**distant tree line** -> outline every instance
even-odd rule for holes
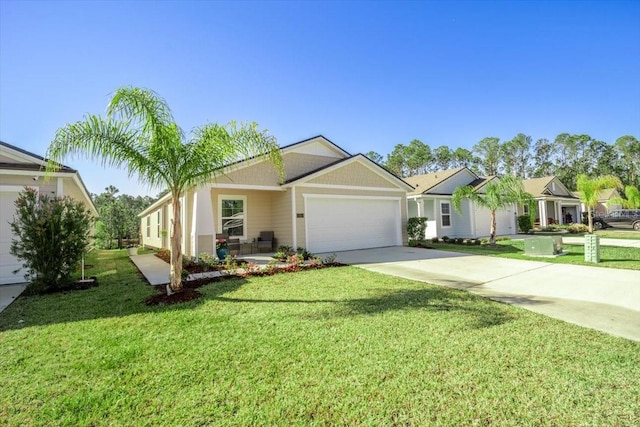
[[[147,196],[133,196],[125,194],[118,194],[119,190],[113,186],[105,187],[105,193],[91,195],[93,201],[99,214],[99,217],[95,224],[95,237],[98,247],[108,249],[112,249],[115,242],[118,248],[124,247],[125,241],[138,243],[140,222],[137,215],[157,199]]]
[[[613,175],[619,177],[623,184],[640,187],[640,141],[634,136],[626,135],[619,138],[612,144],[595,139],[588,135],[562,133],[552,141],[542,138],[534,142],[530,136],[520,133],[510,140],[501,141],[496,137],[486,137],[474,145],[471,150],[463,148],[452,148],[444,145],[433,148],[416,138],[407,144],[397,144],[385,158],[381,154],[371,151],[365,154],[371,159],[381,164],[400,177],[405,177],[465,166],[471,169],[480,175],[512,175],[523,179],[554,175],[569,189],[575,190],[577,176],[581,174],[590,176]]]

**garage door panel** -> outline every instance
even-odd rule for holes
[[[13,221],[15,210],[15,203],[20,193],[13,191],[2,191],[0,194],[0,199],[3,203],[0,203],[0,285],[5,284],[17,283],[26,281],[21,273],[15,274],[12,272],[21,268],[21,263],[17,258],[10,254],[10,247],[13,236],[9,222]]]
[[[307,230],[307,248],[313,252],[323,252],[400,245],[400,213],[398,200],[375,198],[360,199],[342,198],[311,198],[307,199],[306,208]]]

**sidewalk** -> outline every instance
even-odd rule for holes
[[[28,283],[22,283],[20,284],[4,285],[0,285],[0,313],[13,302],[23,291],[26,287]]]
[[[605,238],[600,238],[600,245],[603,246],[628,247],[640,248],[640,232],[638,239],[627,239]],[[558,234],[558,236],[562,237],[564,244],[580,245],[584,244],[584,236],[579,236],[568,234]],[[507,236],[513,240],[522,240],[536,236],[534,235],[530,235],[519,234]]]

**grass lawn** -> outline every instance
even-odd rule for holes
[[[622,230],[618,229],[618,230],[605,229],[603,230],[597,230],[594,232],[602,238],[632,239],[639,240],[640,238],[640,232],[631,230]]]
[[[600,264],[589,263],[584,261],[584,245],[575,245],[563,244],[563,250],[569,254],[553,258],[541,257],[532,257],[524,255],[524,244],[523,240],[506,240],[499,241],[497,247],[483,246],[471,246],[446,243],[433,243],[428,241],[424,244],[435,249],[469,253],[516,259],[541,261],[553,263],[571,264],[626,269],[640,270],[640,248],[600,246]]]
[[[458,291],[373,273],[348,266],[258,278],[234,279],[204,286],[202,299],[174,306],[146,307],[141,301],[153,292],[141,279],[123,251],[94,251],[88,261],[100,282],[100,287],[56,295],[21,297],[0,315],[0,425],[183,425],[452,425],[602,425],[631,426],[640,425],[640,344],[566,323]]]

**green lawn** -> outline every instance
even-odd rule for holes
[[[640,232],[631,230],[622,230],[618,229],[618,230],[605,229],[603,230],[596,230],[595,233],[596,234],[603,238],[631,239],[640,240]]]
[[[573,325],[459,291],[386,276],[351,267],[332,268],[258,278],[230,280],[201,287],[204,298],[177,306],[147,307],[141,301],[153,291],[144,285],[123,251],[97,251],[90,254],[91,274],[100,277],[100,287],[56,295],[21,297],[0,315],[0,425],[181,425],[301,425],[599,425],[634,426],[640,424],[640,344]]]
[[[573,245],[563,244],[563,248],[568,254],[552,258],[550,257],[532,257],[524,255],[524,244],[523,240],[506,240],[499,241],[497,247],[485,246],[471,246],[446,243],[433,243],[429,241],[423,243],[427,246],[436,249],[453,251],[508,258],[541,261],[553,263],[573,264],[626,269],[640,270],[640,248],[600,246],[600,263],[596,264],[584,261],[584,245]]]

